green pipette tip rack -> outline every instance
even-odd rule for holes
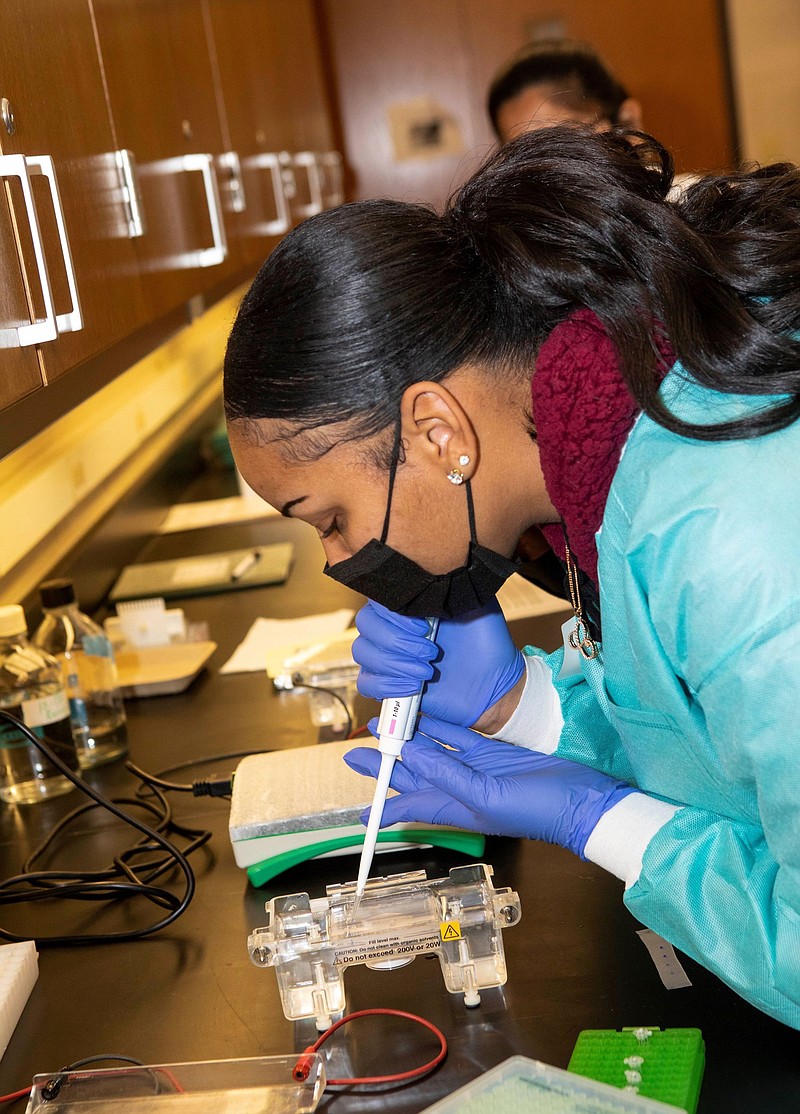
[[[705,1048],[700,1029],[688,1028],[660,1029],[656,1027],[636,1027],[617,1030],[585,1030],[580,1033],[568,1065],[570,1072],[636,1093],[644,1097],[655,1099],[694,1114],[697,1108],[705,1061]]]

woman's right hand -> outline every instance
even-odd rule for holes
[[[362,695],[376,699],[413,695],[425,685],[421,707],[426,714],[463,726],[473,726],[490,733],[499,730],[512,714],[524,686],[524,655],[514,646],[502,611],[496,601],[456,619],[441,619],[435,642],[427,638],[428,624],[425,619],[403,617],[370,600],[355,617],[359,635],[353,645],[353,657],[361,667],[357,686]]]

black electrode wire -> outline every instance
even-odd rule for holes
[[[141,1061],[124,1055],[112,1054],[101,1054],[87,1057],[64,1066],[42,1086],[41,1091],[42,1098],[46,1102],[56,1098],[66,1080],[66,1074],[94,1063],[105,1061],[120,1061],[137,1066],[151,1076],[154,1083],[154,1093],[158,1094],[161,1090],[154,1072]],[[33,1087],[31,1085],[10,1094],[0,1095],[0,1103],[12,1102],[22,1098],[29,1097]]]
[[[56,889],[47,884],[54,872],[47,872],[42,879],[45,883],[45,889],[32,888],[27,895],[29,900],[56,896],[74,896],[81,886],[86,894],[107,893],[113,897],[135,894],[149,897],[156,892],[172,906],[171,911],[159,921],[145,928],[98,934],[81,934],[44,937],[34,936],[19,936],[0,927],[0,938],[13,942],[24,942],[32,939],[40,947],[63,945],[68,946],[125,941],[146,937],[172,924],[186,909],[194,896],[196,885],[194,873],[184,854],[160,833],[133,816],[123,811],[75,774],[63,760],[40,738],[22,722],[4,709],[0,709],[0,720],[9,723],[19,731],[66,777],[98,805],[138,831],[164,851],[169,860],[169,868],[177,865],[185,877],[185,891],[181,899],[165,890],[156,891],[146,883],[113,883],[108,881],[69,883]],[[19,890],[12,889],[16,884],[29,885],[25,876],[18,876],[0,884],[0,904],[15,903],[22,899]],[[166,861],[162,861],[155,869],[155,877],[167,868]]]

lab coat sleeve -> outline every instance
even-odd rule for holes
[[[564,668],[564,648],[548,655],[536,647],[527,646],[524,652],[532,661],[547,666],[551,688],[558,700],[560,717],[552,716],[550,722],[561,724],[557,737],[550,736],[547,748],[541,745],[538,734],[529,728],[529,737],[535,740],[521,743],[537,750],[542,750],[602,771],[613,777],[635,784],[634,774],[617,732],[606,714],[594,690],[579,667]],[[528,725],[533,723],[533,711],[527,714]],[[519,724],[523,722],[524,714],[520,708]],[[508,736],[502,731],[497,734],[505,740]],[[521,739],[514,738],[508,740],[520,743]],[[523,698],[529,694],[527,685]]]
[[[683,808],[655,834],[645,853],[640,877],[625,893],[625,903],[637,918],[718,975],[749,1001],[787,1024],[800,1028],[800,728],[800,689],[788,676],[800,658],[800,604],[748,631],[744,622],[736,626],[742,637],[728,638],[729,650],[699,684],[696,694],[724,771],[732,781],[755,787],[761,822],[746,823],[694,807]],[[689,676],[700,655],[700,639],[724,639],[723,617],[698,616],[680,654]]]
[[[744,645],[733,646],[701,684],[696,695],[702,705],[711,737],[717,742],[728,777],[734,782],[755,782],[763,824],[741,822],[699,807],[675,805],[641,793],[633,794],[605,816],[587,844],[587,857],[626,881],[625,904],[636,918],[712,971],[754,1005],[787,1024],[800,1028],[800,792],[800,689],[792,684],[775,686],[775,669],[800,660],[800,612],[790,609],[750,633]],[[583,675],[560,676],[563,650],[549,656],[528,647],[526,653],[548,662],[564,720],[556,753],[636,784],[625,751],[594,690]],[[708,661],[708,639],[723,639],[724,614],[720,610],[716,621],[698,615],[693,638],[680,634],[681,667],[691,672],[695,658]],[[619,840],[618,820],[627,831],[627,845]]]

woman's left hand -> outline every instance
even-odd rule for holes
[[[388,798],[383,812],[382,827],[403,821],[449,825],[487,833],[537,839],[560,845],[583,857],[584,847],[602,814],[634,790],[627,784],[581,764],[543,754],[487,737],[468,729],[423,716],[416,735],[403,746],[401,760],[395,763],[391,786],[399,795]],[[381,756],[375,748],[356,748],[345,756],[346,763],[357,772],[376,777]],[[369,724],[374,733],[377,720]]]

